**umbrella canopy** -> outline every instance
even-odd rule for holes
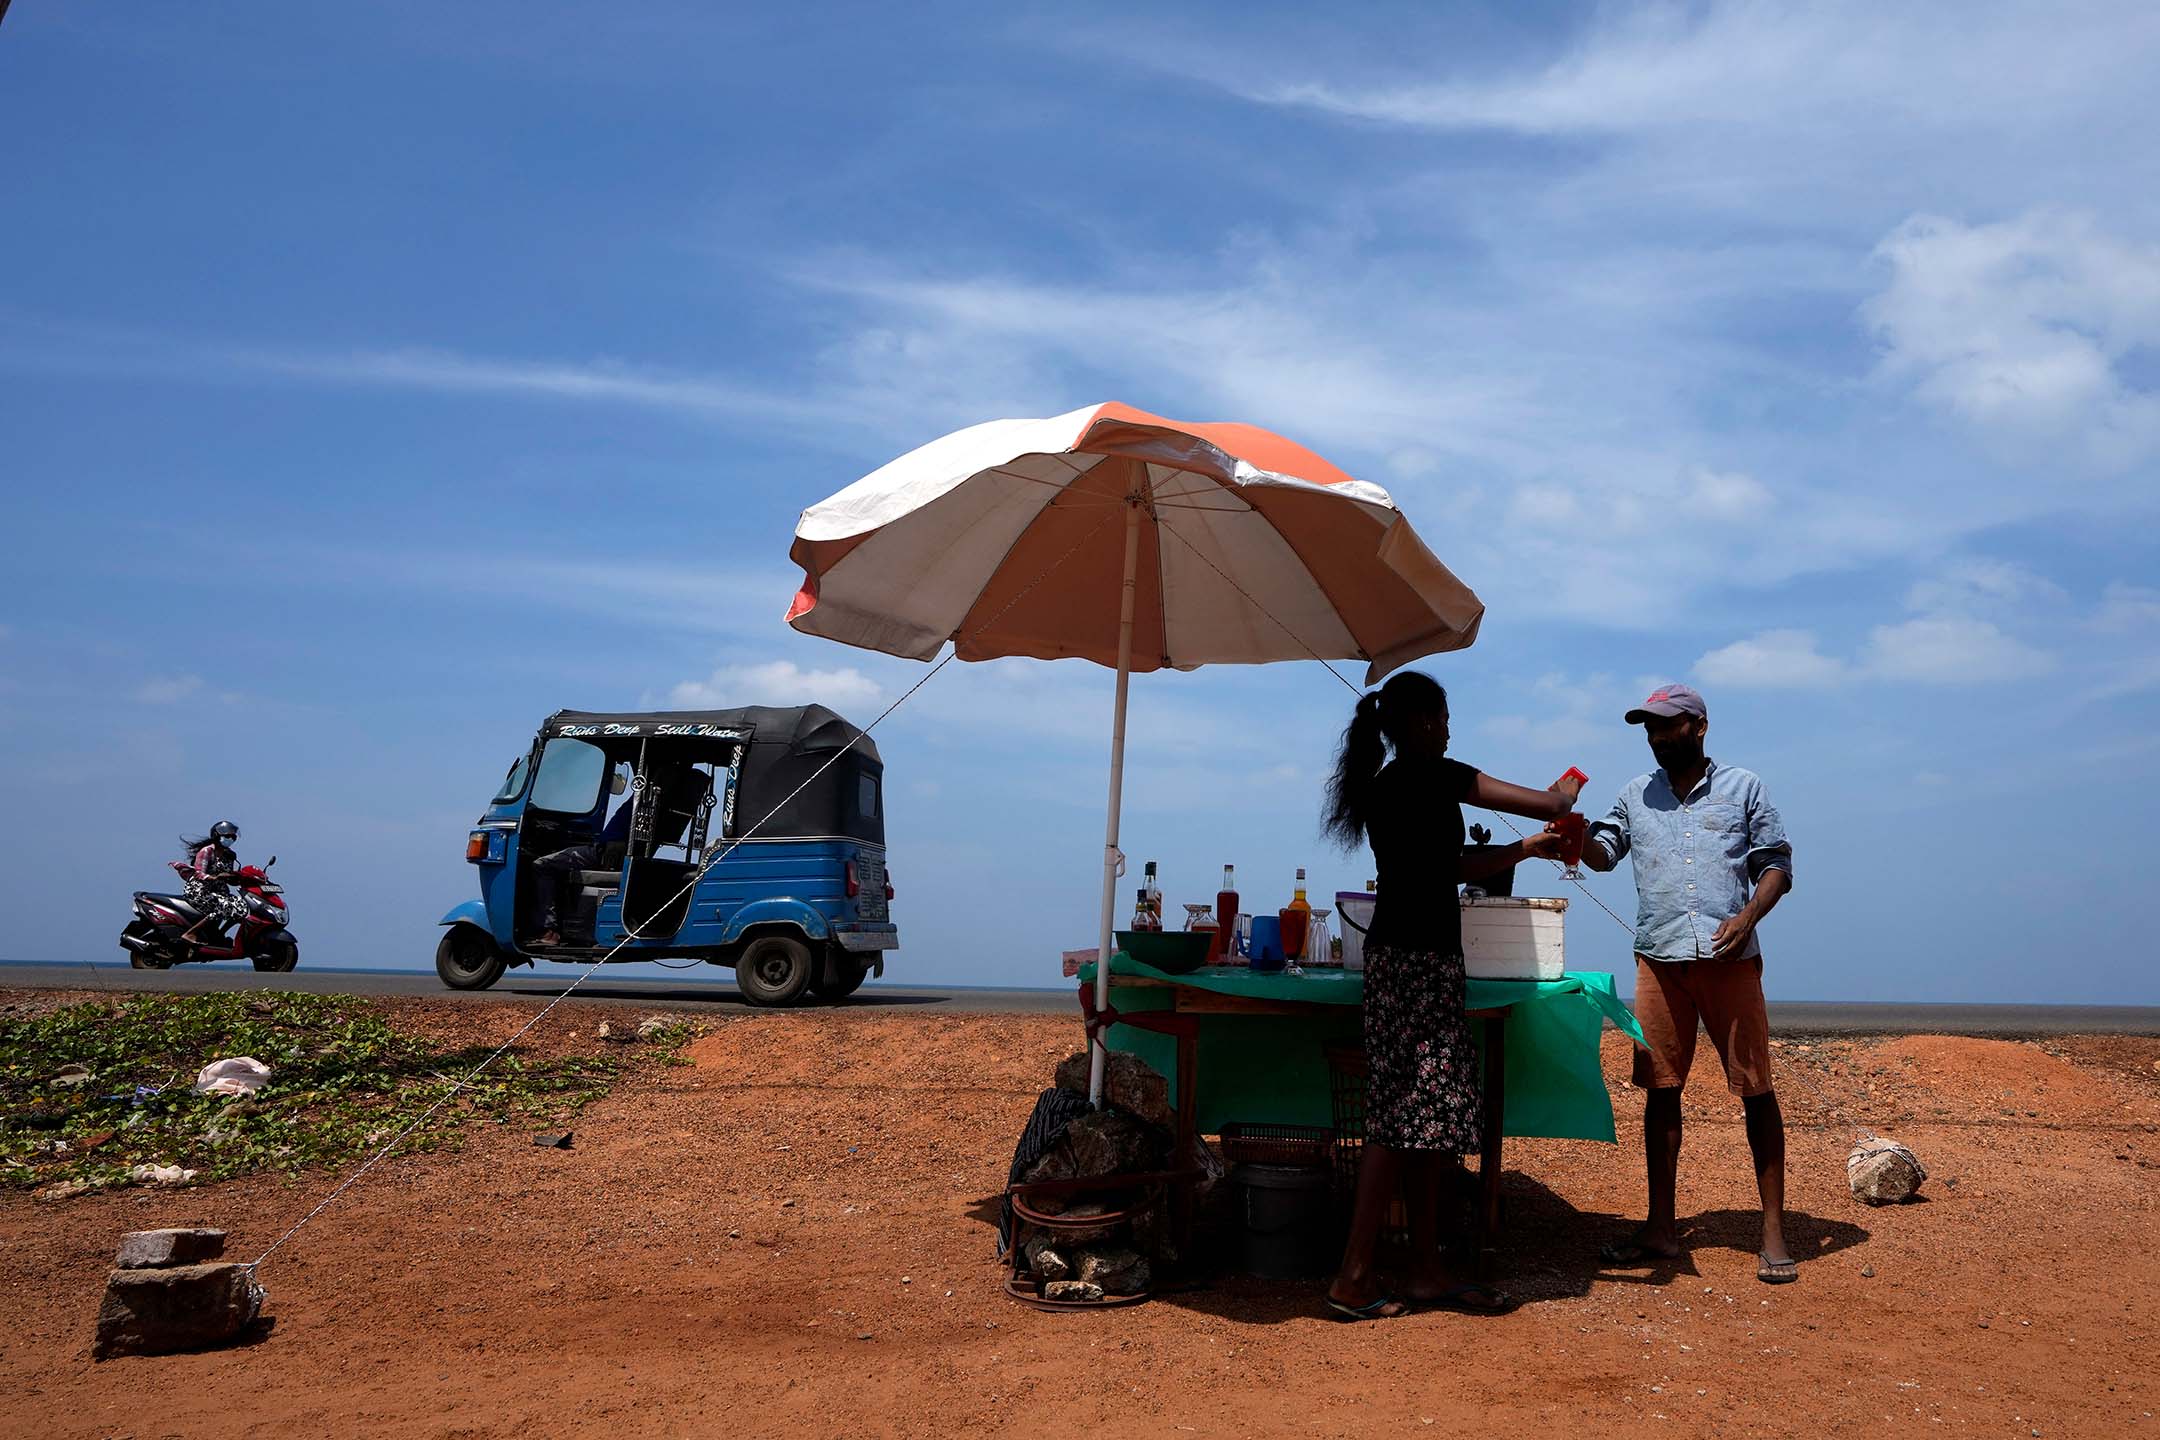
[[[906,454],[803,513],[790,553],[805,575],[787,619],[795,629],[868,649],[928,661],[950,642],[961,659],[1082,657],[1117,669],[1096,978],[1098,1009],[1106,1008],[1116,899],[1128,681],[1133,671],[1314,658],[1367,660],[1367,685],[1411,660],[1473,643],[1484,606],[1431,554],[1382,488],[1354,479],[1303,447],[1254,425],[1178,422],[1109,402],[1049,418],[994,421],[960,430]],[[1091,1098],[1100,1101],[1106,1052],[1098,1038],[1092,1059]]]
[[[960,430],[910,452],[803,513],[791,551],[805,578],[787,619],[796,630],[887,653],[928,660],[950,641],[962,659],[1077,657],[1118,664],[1125,538],[1113,512],[1128,509],[1139,527],[1130,666],[1135,671],[1314,658],[1366,660],[1368,685],[1413,659],[1470,645],[1484,610],[1479,600],[1432,555],[1381,487],[1352,478],[1302,446],[1253,425],[1178,422],[1110,402],[1050,418],[994,421]]]

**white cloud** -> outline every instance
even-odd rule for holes
[[[2160,344],[2160,246],[2121,240],[2088,216],[2032,211],[2005,221],[1975,225],[1918,215],[1897,228],[1876,251],[1891,271],[1888,286],[1863,307],[1863,316],[1883,345],[1881,373],[1990,436],[2033,444],[2068,444],[2084,456],[2114,467],[2142,459],[2160,445],[2160,396],[2132,382],[2120,367],[2132,351]]]
[[[1862,650],[1860,665],[1871,676],[1891,680],[1938,684],[1984,684],[2027,678],[2053,669],[2053,657],[2011,636],[1989,621],[1954,615],[1932,615],[1874,628]]]
[[[2117,666],[2102,680],[2079,695],[2076,700],[2081,704],[2102,703],[2160,690],[2160,656],[2147,655],[2134,658]]]
[[[205,683],[199,675],[187,674],[173,677],[155,677],[143,683],[136,692],[136,699],[143,703],[160,705],[177,703],[200,691]]]
[[[1709,684],[1734,688],[1788,688],[1815,687],[1840,683],[1849,674],[1846,662],[1820,652],[1814,633],[1803,629],[1773,629],[1704,654],[1692,668],[1695,675]]]
[[[1609,742],[1616,718],[1648,687],[1622,687],[1610,674],[1592,674],[1578,680],[1557,672],[1539,676],[1526,690],[1531,712],[1495,714],[1479,727],[1487,735],[1521,743],[1520,748],[1540,754],[1578,751]]]
[[[883,686],[853,666],[808,670],[791,661],[780,660],[757,664],[722,666],[706,680],[680,683],[668,694],[672,705],[684,708],[729,708],[746,705],[792,705],[820,703],[867,724],[869,717],[859,713],[867,707],[877,706],[884,698]]]
[[[1912,618],[1872,627],[1852,660],[1822,651],[1814,631],[1798,628],[1772,629],[1708,652],[1697,661],[1693,672],[1708,683],[1746,688],[1786,688],[1868,681],[1946,685],[1982,685],[2028,678],[2057,668],[2057,658],[2014,634],[2017,628],[2051,620],[2066,598],[2062,589],[2023,565],[1978,558],[1950,564],[1911,586],[1906,600]]]
[[[2068,599],[2064,589],[2020,563],[1991,559],[1976,559],[1953,563],[1912,585],[1907,596],[1907,608],[1924,613],[1989,614],[2018,614],[2053,606]]]
[[[1610,7],[1561,54],[1541,66],[1472,66],[1415,43],[1397,45],[1391,62],[1406,77],[1395,81],[1377,67],[1343,79],[1290,78],[1312,64],[1303,56],[1289,64],[1214,63],[1199,75],[1249,99],[1386,124],[1441,131],[1488,130],[1532,135],[1663,136],[1700,141],[1700,132],[1745,118],[1757,131],[1815,126],[1836,131],[1863,121],[1931,128],[1973,124],[1970,96],[1983,91],[2036,123],[2075,106],[2077,96],[2061,77],[2075,74],[2099,87],[2135,74],[2140,38],[2148,55],[2155,32],[2149,17],[2115,6],[2071,6],[2113,23],[2093,24],[1998,4],[1971,4],[1952,13],[1845,2],[1792,7],[1725,1],[1700,7]]]
[[[2160,41],[2160,11],[2097,0],[2040,8],[1993,0],[1950,6],[1887,6],[1852,0],[1798,6],[1712,0],[1701,5],[1598,5],[1588,24],[1552,43],[1543,26],[1513,44],[1447,6],[1391,16],[1385,45],[1359,44],[1336,19],[1254,23],[1233,34],[1163,21],[1161,34],[1138,33],[1128,18],[1076,42],[1099,56],[1163,69],[1252,102],[1431,134],[1437,144],[1484,132],[1568,143],[1550,159],[1568,175],[1546,198],[1551,218],[1564,222],[1613,217],[1632,225],[1676,212],[1803,215],[1815,232],[1862,217],[1880,233],[1886,207],[1910,207],[1917,187],[1939,205],[1971,206],[2008,187],[2096,203],[2134,193],[2152,164],[2133,142],[2152,117],[2151,57]],[[1522,169],[1473,171],[1481,207],[1506,198]]]
[[[2124,633],[2160,625],[2160,589],[2117,581],[2110,583],[2104,591],[2102,602],[2091,622],[2094,629],[2109,633]]]
[[[486,356],[433,346],[385,348],[241,344],[58,326],[33,339],[17,334],[0,346],[0,365],[44,373],[104,376],[145,376],[194,382],[291,381],[334,387],[629,406],[710,419],[806,427],[865,429],[865,416],[851,398],[801,386],[775,386],[730,375],[672,370],[611,357],[571,360]]]
[[[1775,499],[1768,487],[1749,474],[1698,469],[1689,478],[1686,496],[1689,509],[1720,521],[1758,522],[1765,519]]]

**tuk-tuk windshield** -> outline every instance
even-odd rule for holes
[[[529,750],[526,754],[520,755],[510,768],[492,803],[501,804],[516,800],[523,791],[529,770],[530,756]]]
[[[600,748],[577,738],[557,737],[546,742],[527,808],[567,815],[588,815],[599,805],[601,788],[609,772],[608,758]]]

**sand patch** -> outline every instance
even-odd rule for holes
[[[1875,1066],[1954,1110],[2023,1117],[2032,1111],[2060,1125],[2122,1120],[2129,1097],[2101,1075],[2066,1062],[2032,1043],[1953,1036],[1910,1036],[1878,1044],[1871,1055]]]
[[[1051,1084],[1056,1063],[1086,1043],[1076,1012],[1069,1025],[1041,1017],[1002,1015],[931,1015],[808,1010],[761,1013],[735,1020],[691,1044],[685,1052],[693,1066],[756,1083],[839,1089],[986,1090],[1032,1095]]]

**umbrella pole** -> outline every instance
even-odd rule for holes
[[[1098,1014],[1108,1011],[1110,966],[1119,873],[1124,859],[1119,847],[1128,697],[1135,607],[1141,511],[1137,495],[1128,500],[1123,563],[1119,642],[1101,904],[1095,1006]],[[1107,1058],[1107,1043],[1099,1032],[1091,1049],[1089,1094],[1092,1106],[1101,1108]]]

